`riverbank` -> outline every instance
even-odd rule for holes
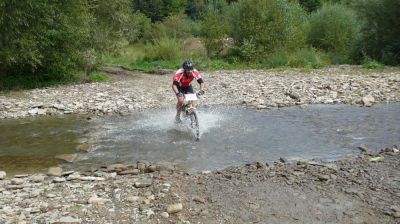
[[[377,102],[400,102],[400,69],[396,67],[377,70],[369,70],[356,66],[333,66],[304,72],[302,69],[274,70],[216,71],[202,72],[206,82],[206,93],[201,105],[240,105],[260,109],[297,105],[318,104],[335,104],[340,103],[370,106]],[[4,93],[0,93],[0,119],[66,114],[72,113],[93,115],[116,114],[126,114],[149,109],[167,107],[174,105],[176,100],[171,91],[171,83],[173,71],[160,71],[160,74],[143,74],[116,68],[105,69],[110,75],[111,82],[99,83],[91,83]]]
[[[287,161],[283,159],[270,164],[257,162],[217,171],[206,171],[196,174],[190,174],[176,169],[173,164],[166,162],[151,164],[146,161],[138,161],[131,164],[115,164],[89,170],[67,171],[60,168],[50,168],[46,174],[22,175],[11,177],[0,177],[0,223],[7,223],[226,223],[398,223],[400,216],[400,156],[398,147],[392,147],[375,154],[364,148],[360,157],[351,157],[331,163],[320,161]]]
[[[359,157],[349,157],[336,162],[312,161],[288,161],[284,158],[273,163],[254,162],[221,170],[192,173],[179,169],[171,162],[159,162],[154,164],[141,160],[123,164],[111,164],[78,170],[69,170],[54,166],[45,173],[10,175],[0,171],[0,223],[400,223],[400,156],[398,146],[393,146],[382,150],[361,148],[362,152]],[[296,105],[345,103],[371,107],[375,102],[400,102],[400,68],[387,68],[383,70],[367,70],[352,66],[335,66],[309,72],[293,69],[282,71],[239,71],[205,72],[204,76],[207,83],[206,95],[201,102],[201,106],[222,105],[240,105],[261,110]],[[159,74],[141,74],[114,68],[109,70],[111,81],[106,83],[91,83],[42,89],[4,93],[0,94],[0,118],[4,119],[77,113],[92,116],[100,116],[106,114],[129,114],[138,111],[172,106],[176,100],[170,89],[171,79],[170,71]]]

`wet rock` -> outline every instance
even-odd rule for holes
[[[137,169],[142,170],[140,171],[145,171],[145,170],[150,164],[148,161],[144,160],[141,160],[137,161]]]
[[[145,172],[150,173],[155,172],[157,169],[156,165],[151,165],[147,167],[145,171]]]
[[[50,167],[48,170],[47,175],[50,176],[61,176],[63,171],[62,168],[58,167]]]
[[[107,166],[106,170],[108,171],[106,172],[112,172],[117,171],[117,172],[126,170],[128,169],[126,165],[122,164],[114,164]]]
[[[77,151],[84,152],[90,152],[94,150],[92,146],[93,145],[85,144],[80,144],[82,145],[78,145],[76,148]]]
[[[368,96],[362,97],[360,101],[363,106],[368,107],[372,106],[375,102],[375,98],[370,95],[366,95]]]
[[[140,171],[139,169],[133,169],[131,170],[127,170],[119,172],[118,171],[118,175],[137,175],[141,172]]]
[[[172,204],[167,207],[167,213],[172,214],[177,213],[181,211],[182,211],[183,207],[184,206],[180,203],[176,203],[178,204]]]
[[[15,178],[24,178],[30,176],[27,174],[17,174],[19,175],[14,175]]]
[[[62,176],[68,176],[76,172],[74,171],[64,171],[63,173],[62,171]]]
[[[78,161],[79,155],[77,154],[59,154],[61,155],[57,155],[55,158],[71,163],[76,161],[77,159]]]
[[[279,161],[283,163],[287,163],[288,161],[286,158],[280,157]]]
[[[365,154],[370,155],[374,154],[373,153],[372,150],[367,147],[363,145],[362,145],[358,147],[359,150]]]
[[[7,176],[5,171],[0,171],[0,180],[6,179],[4,178]]]
[[[143,188],[151,186],[153,182],[152,178],[139,178],[141,179],[136,180],[134,184],[135,187],[138,188]]]
[[[157,171],[171,171],[175,170],[175,167],[173,163],[164,161],[161,161],[156,163],[156,167]]]

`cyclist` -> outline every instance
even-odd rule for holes
[[[172,88],[177,97],[178,101],[176,105],[176,109],[177,111],[176,115],[175,120],[177,123],[181,122],[180,115],[184,102],[184,95],[182,94],[194,93],[191,83],[194,79],[196,79],[200,86],[200,91],[196,94],[201,95],[205,94],[204,93],[204,82],[201,76],[200,75],[199,71],[194,68],[194,64],[189,60],[185,60],[183,63],[182,68],[178,69],[173,78]]]

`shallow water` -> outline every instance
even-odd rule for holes
[[[371,108],[364,108],[346,105],[314,105],[303,108],[297,107],[259,111],[233,107],[199,108],[201,140],[196,142],[186,120],[180,125],[173,124],[174,111],[170,109],[152,112],[147,112],[121,117],[112,116],[88,121],[83,117],[72,116],[57,118],[44,118],[24,120],[13,120],[1,121],[0,128],[5,131],[0,138],[0,170],[9,170],[18,169],[13,164],[23,164],[22,170],[37,167],[46,167],[51,163],[56,163],[54,155],[75,152],[75,147],[81,142],[89,142],[97,151],[81,155],[83,160],[71,166],[120,162],[130,163],[142,158],[153,162],[163,160],[174,162],[191,171],[217,169],[252,161],[272,162],[282,157],[289,159],[312,159],[337,160],[349,154],[358,154],[357,147],[363,144],[375,150],[400,143],[400,103],[394,104],[378,104]],[[10,158],[15,158],[14,162],[10,163]]]

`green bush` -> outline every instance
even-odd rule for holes
[[[298,3],[289,2],[285,0],[241,0],[237,3],[232,5],[231,13],[232,35],[239,46],[243,46],[242,51],[246,53],[245,58],[253,60],[255,58],[252,55],[259,57],[263,55],[272,53],[279,49],[286,50],[291,50],[303,47],[305,42],[305,29],[304,25],[307,20],[305,11],[300,7]],[[248,52],[250,50],[254,51],[252,53]]]
[[[163,21],[166,17],[177,14],[184,10],[185,8],[185,0],[167,0],[169,1],[163,0],[132,0],[132,1],[134,5],[134,11],[138,11],[145,14],[146,16],[152,20],[152,22],[158,22]]]
[[[145,60],[171,60],[175,59],[182,58],[183,55],[181,41],[177,39],[171,38],[162,38],[158,40],[156,40],[154,44],[149,44],[147,45],[145,50],[146,54]]]
[[[310,45],[323,50],[330,51],[343,55],[348,53],[351,45],[353,44],[359,33],[359,24],[355,12],[343,5],[335,4],[326,4],[314,13],[311,14],[310,21],[310,27],[307,40]]]
[[[159,40],[165,38],[169,38],[180,39],[182,40],[192,36],[191,31],[190,23],[189,22],[184,14],[180,14],[174,15],[168,17],[162,22],[157,22],[152,24],[150,28],[144,32],[143,38],[145,42],[149,42],[154,43]]]
[[[362,34],[355,46],[352,57],[357,62],[363,62],[367,58],[371,58],[386,64],[395,65],[399,65],[400,63],[400,10],[400,1],[382,0],[367,0],[356,2],[356,8],[364,20],[364,25],[361,32]]]
[[[91,80],[97,82],[104,82],[108,80],[108,76],[106,74],[97,72],[93,72],[89,74],[90,81]]]
[[[270,68],[274,68],[286,66],[287,65],[289,61],[288,56],[285,52],[279,51],[269,56],[266,62],[266,66]]]
[[[362,67],[368,69],[379,69],[384,67],[385,66],[381,63],[375,60],[367,60],[363,63]]]
[[[219,13],[213,9],[209,9],[206,14],[205,19],[201,23],[201,37],[205,47],[207,49],[207,53],[208,57],[216,56],[220,56],[224,48],[224,39],[227,35],[229,30],[229,25],[223,14]]]
[[[323,60],[324,54],[313,49],[309,49],[305,48],[294,52],[289,56],[288,66],[293,67],[306,67],[316,69],[314,68],[319,68],[323,67],[327,62]]]
[[[90,24],[92,20],[85,0],[64,1],[31,0],[27,1],[2,1],[0,4],[0,28],[1,32],[0,39],[0,74],[11,76],[20,76],[24,77],[33,76],[35,80],[45,82],[49,80],[62,80],[67,79],[77,70],[84,66],[84,52],[91,48]]]

